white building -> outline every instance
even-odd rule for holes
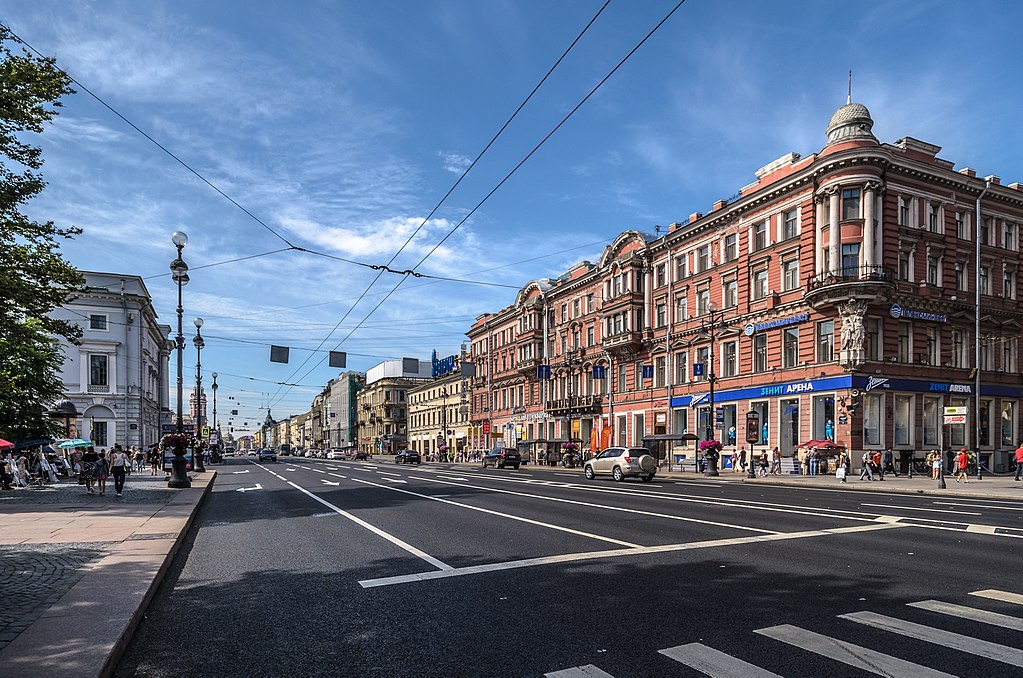
[[[116,443],[145,446],[158,442],[161,436],[162,413],[169,412],[168,370],[171,326],[158,323],[150,295],[141,277],[133,275],[81,271],[86,281],[84,291],[60,308],[54,310],[52,316],[76,323],[83,328],[83,333],[78,346],[61,339],[65,355],[62,375],[65,397],[73,403],[81,416],[73,424],[72,436],[90,439],[99,447],[110,447]]]

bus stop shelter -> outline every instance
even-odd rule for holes
[[[683,434],[659,434],[642,437],[642,446],[649,450],[658,462],[658,466],[667,465],[667,470],[671,473],[673,464],[681,469],[690,463],[690,458],[695,471],[699,471],[700,462],[697,458],[697,448],[695,444],[690,447],[688,443],[695,443],[700,438],[694,434],[685,433]],[[676,450],[680,446],[686,448],[681,451]]]

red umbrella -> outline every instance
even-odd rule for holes
[[[14,445],[15,444],[3,439],[0,439],[0,449],[12,449],[16,446]]]
[[[796,448],[811,449],[844,449],[845,446],[837,444],[829,440],[812,440],[796,445]]]

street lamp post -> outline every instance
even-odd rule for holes
[[[189,488],[191,484],[186,472],[186,464],[184,456],[184,447],[182,443],[183,429],[182,403],[183,399],[183,372],[182,357],[184,342],[182,323],[183,316],[182,293],[182,288],[188,281],[188,267],[182,258],[182,250],[186,246],[188,239],[185,233],[178,231],[172,234],[172,241],[177,250],[177,257],[170,265],[172,277],[177,284],[177,334],[175,340],[177,364],[177,397],[176,430],[178,442],[174,444],[171,475],[168,481],[168,486],[172,488]]]
[[[702,336],[709,336],[710,341],[709,352],[709,364],[707,372],[709,387],[709,408],[710,408],[705,436],[707,440],[714,439],[714,427],[716,415],[715,404],[715,384],[716,380],[715,367],[715,347],[717,330],[725,325],[721,319],[721,315],[714,302],[710,302],[707,307],[709,318],[703,321],[699,331]],[[711,457],[711,463],[707,464],[704,472],[704,476],[719,476],[717,467],[718,459]]]
[[[196,434],[195,439],[201,442],[193,448],[193,469],[197,472],[205,472],[203,460],[203,451],[199,449],[202,440],[201,433],[203,423],[202,412],[201,351],[204,347],[204,341],[201,335],[201,328],[204,322],[201,317],[197,317],[194,321],[196,332],[193,342],[197,350],[196,387],[195,393],[196,407],[196,412],[194,425]]]
[[[221,444],[221,439],[220,432],[217,420],[217,403],[216,399],[218,386],[217,381],[218,375],[217,371],[212,373],[213,382],[211,387],[213,392],[213,425],[212,430],[216,432],[217,444],[217,458],[212,460],[216,463],[220,457],[219,451]]]

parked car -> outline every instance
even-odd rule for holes
[[[277,461],[277,455],[275,451],[271,449],[261,449],[258,454],[258,460],[262,462],[263,461]]]
[[[363,451],[359,450],[361,451],[356,451],[352,457],[353,460],[371,460],[371,455],[367,452]]]
[[[332,448],[327,452],[326,459],[333,460],[346,460],[346,456],[344,452],[339,448]]]
[[[610,474],[616,481],[620,481],[627,477],[639,477],[645,482],[649,482],[655,477],[657,466],[656,459],[644,448],[611,447],[585,462],[584,471],[586,479],[592,479],[599,474]]]
[[[404,450],[395,455],[395,464],[421,464],[422,461],[420,453],[414,450]]]
[[[518,469],[521,463],[521,457],[516,449],[506,448],[498,448],[491,450],[483,455],[482,460],[482,466],[485,468],[491,465],[501,468],[508,466]]]
[[[313,449],[305,450],[304,457],[309,458],[314,458],[317,450]]]

